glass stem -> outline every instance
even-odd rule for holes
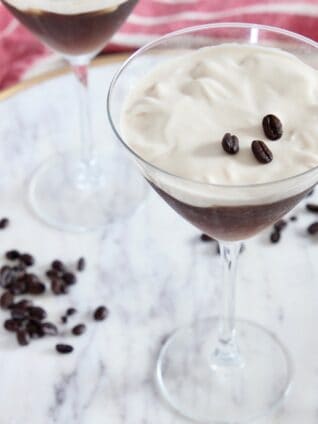
[[[93,156],[93,139],[91,118],[90,103],[88,84],[88,62],[81,64],[71,64],[73,72],[75,73],[78,84],[77,90],[79,98],[79,118],[81,150],[81,157],[83,162],[88,166]]]
[[[236,342],[235,331],[235,289],[237,265],[241,242],[219,242],[223,268],[223,292],[222,309],[219,322],[218,342],[213,354],[212,361],[212,366],[234,366],[241,365],[242,362]]]

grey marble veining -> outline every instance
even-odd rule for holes
[[[17,347],[15,339],[0,328],[0,424],[180,424],[188,422],[173,412],[162,402],[154,383],[154,366],[161,343],[172,330],[197,318],[218,314],[220,294],[220,259],[213,244],[198,241],[199,232],[181,219],[152,192],[134,215],[116,223],[104,230],[85,234],[74,234],[59,232],[44,225],[32,214],[26,202],[28,177],[43,159],[56,152],[74,146],[77,140],[76,103],[71,76],[64,76],[27,90],[0,103],[0,164],[1,216],[9,216],[13,223],[6,231],[0,232],[1,252],[13,247],[32,252],[37,257],[40,270],[53,259],[60,257],[71,262],[84,254],[89,265],[68,297],[44,296],[43,300],[52,320],[57,320],[70,304],[82,312],[70,322],[88,321],[88,332],[79,339],[66,334],[56,339],[74,343],[74,354],[61,357],[54,352],[55,339],[44,339],[24,348]],[[301,219],[289,225],[279,245],[269,245],[268,231],[249,241],[240,259],[237,306],[238,316],[256,321],[275,332],[288,348],[294,362],[295,376],[291,392],[283,406],[273,415],[262,420],[257,424],[314,424],[318,422],[318,338],[316,328],[318,320],[318,240],[307,238],[304,227],[315,217],[305,213],[301,204],[296,211]],[[114,141],[106,119],[105,103],[107,86],[117,65],[94,68],[91,75],[94,132],[99,144],[113,150]],[[91,309],[100,304],[106,304],[110,310],[109,319],[101,324],[92,322]],[[68,133],[68,147],[58,134]],[[0,321],[5,315],[0,311]]]

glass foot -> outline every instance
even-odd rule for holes
[[[218,318],[209,318],[180,329],[173,333],[162,347],[157,365],[157,377],[160,389],[164,397],[173,408],[185,417],[200,423],[230,424],[247,423],[271,412],[284,397],[290,385],[292,370],[290,359],[285,349],[273,334],[256,324],[241,320],[236,321],[236,331],[238,347],[242,359],[237,365],[221,366],[215,366],[213,359],[214,346],[217,344]]]
[[[38,168],[32,177],[29,189],[29,200],[34,211],[39,218],[46,223],[61,230],[80,232],[97,229],[108,225],[115,220],[127,217],[132,214],[145,198],[148,189],[145,182],[121,152],[117,153],[99,154],[89,162],[82,162],[79,152],[70,152],[57,155],[49,159]]]

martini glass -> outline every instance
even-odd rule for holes
[[[179,214],[201,230],[219,241],[223,266],[223,306],[221,315],[200,320],[174,331],[162,347],[157,364],[156,376],[162,395],[174,409],[187,418],[202,423],[245,423],[267,414],[282,401],[290,385],[292,374],[292,367],[288,353],[275,334],[256,323],[235,318],[235,278],[240,242],[256,234],[279,219],[296,205],[318,181],[318,167],[292,177],[269,183],[245,185],[219,185],[200,182],[174,175],[151,164],[132,149],[125,141],[120,122],[125,100],[131,88],[155,67],[195,49],[227,42],[246,43],[282,48],[298,56],[305,62],[318,68],[316,57],[318,44],[302,36],[276,28],[251,24],[214,24],[177,31],[147,45],[131,56],[114,77],[108,95],[108,116],[115,135],[131,156],[146,179],[161,197]]]
[[[114,150],[109,147],[108,152],[104,153],[95,147],[92,134],[88,89],[88,66],[92,58],[97,54],[126,19],[138,0],[83,0],[79,1],[69,0],[33,0],[26,2],[22,0],[3,0],[3,4],[12,12],[14,16],[48,46],[61,54],[68,61],[76,76],[77,84],[76,94],[79,98],[79,117],[80,145],[78,149],[65,152],[50,158],[37,169],[32,178],[29,192],[31,205],[38,216],[48,224],[63,230],[80,231],[90,230],[104,226],[112,220],[129,214],[140,202],[144,194],[141,178],[135,178],[133,172]],[[113,175],[117,175],[118,179],[110,178]],[[70,111],[70,117],[75,112]],[[67,139],[65,145],[69,144]]]

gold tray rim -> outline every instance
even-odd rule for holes
[[[63,67],[42,73],[34,77],[27,79],[16,84],[4,90],[0,91],[0,101],[7,99],[14,96],[19,93],[28,89],[41,83],[58,77],[72,72],[69,66],[65,65]],[[90,67],[96,67],[125,61],[130,55],[126,53],[116,53],[113,54],[102,56],[94,59],[90,65]]]

